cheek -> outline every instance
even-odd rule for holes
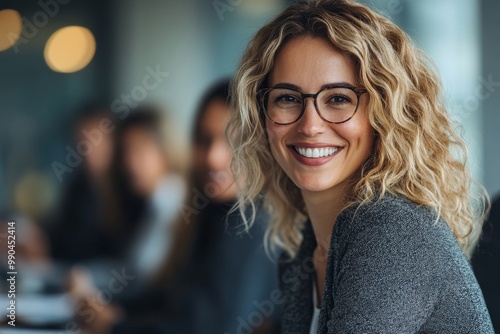
[[[276,152],[280,150],[279,149],[280,144],[286,133],[285,132],[284,126],[279,126],[271,122],[266,120],[266,127],[267,139],[271,148],[271,150],[276,159]]]
[[[141,169],[141,159],[140,155],[139,155],[134,152],[130,152],[130,150],[127,154],[125,161],[125,167],[127,171],[128,174],[133,177],[138,177],[138,175]]]
[[[144,174],[144,176],[155,175],[157,174],[159,169],[161,168],[162,162],[161,156],[155,148],[146,146],[142,150],[141,152],[137,152],[135,159],[135,168],[137,173]]]
[[[150,173],[150,168],[151,164],[150,160],[150,156],[147,151],[148,150],[144,150],[142,151],[133,153],[132,158],[132,166],[133,172],[137,174],[141,174],[141,172],[146,173],[144,174]]]
[[[233,158],[231,150],[227,145],[225,145],[224,154],[225,167],[226,171],[230,171],[232,158]]]
[[[196,146],[193,151],[193,156],[192,156],[195,166],[197,166],[201,165],[204,159],[203,158],[203,151],[200,147]]]
[[[350,121],[345,123],[342,127],[337,128],[337,133],[341,136],[348,142],[351,149],[355,150],[356,155],[363,156],[363,158],[371,152],[373,143],[373,129],[367,117],[357,119],[354,123]]]

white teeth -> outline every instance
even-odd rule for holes
[[[337,152],[340,148],[339,147],[319,148],[315,148],[313,149],[309,148],[305,148],[295,147],[296,151],[301,155],[308,158],[318,158],[332,155]]]

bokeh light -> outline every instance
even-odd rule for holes
[[[44,216],[54,202],[55,198],[55,190],[50,182],[44,174],[34,171],[30,171],[23,176],[16,184],[14,190],[14,194],[15,206],[19,213],[31,219],[37,220]]]
[[[13,46],[19,38],[21,34],[22,30],[22,19],[20,14],[15,10],[9,9],[0,10],[0,51],[6,50]]]
[[[76,26],[69,26],[57,30],[49,39],[46,44],[44,53],[45,59],[49,67],[56,72],[69,73],[75,72],[80,70],[87,66],[93,58],[95,53],[96,47],[95,39],[91,31],[84,27]]]

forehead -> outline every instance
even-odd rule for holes
[[[298,86],[305,91],[311,91],[320,89],[321,85],[339,82],[346,82],[356,86],[356,75],[354,63],[351,58],[337,49],[328,41],[322,38],[315,38],[308,36],[292,39],[287,43],[279,53],[269,77],[269,81],[270,87],[279,83],[290,83]]]

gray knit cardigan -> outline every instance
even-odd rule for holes
[[[338,215],[332,234],[317,333],[437,333],[441,334],[494,333],[489,315],[482,294],[472,270],[449,227],[441,217],[436,225],[436,212],[424,206],[418,206],[407,198],[387,195],[380,200],[359,207],[354,216],[356,206],[348,208]],[[280,283],[285,302],[281,333],[292,334],[308,334],[313,313],[312,284],[315,274],[312,258],[316,243],[311,224],[307,221],[303,231],[303,241],[294,259],[288,259],[283,255],[280,262]]]

